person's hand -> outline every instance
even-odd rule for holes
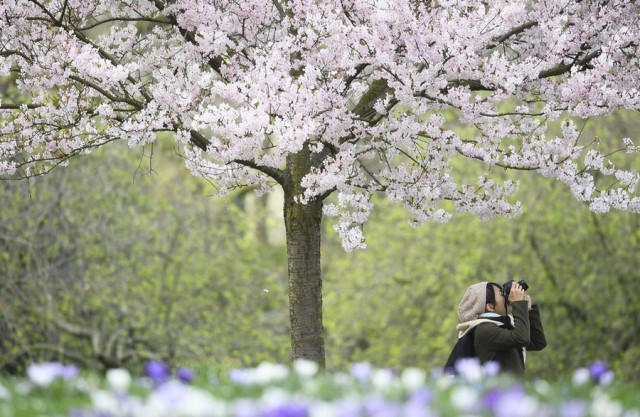
[[[525,295],[525,300],[527,300],[528,304],[528,309],[531,310],[532,308],[532,300],[530,296],[529,295]]]
[[[514,281],[511,288],[508,299],[509,303],[512,303],[516,301],[520,301],[525,300],[525,295],[524,291],[520,285],[516,282]]]

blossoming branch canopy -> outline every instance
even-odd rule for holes
[[[485,168],[476,178],[465,178],[451,169],[455,160],[535,173],[567,184],[576,198],[600,213],[613,209],[639,212],[638,172],[617,165],[610,154],[638,153],[637,138],[595,138],[584,125],[584,120],[640,107],[640,82],[637,76],[640,18],[637,2],[629,0],[612,3],[507,0],[493,1],[491,8],[476,2],[385,0],[302,2],[285,3],[257,0],[161,2],[88,0],[84,2],[4,2],[0,12],[0,74],[8,84],[0,105],[0,175],[22,178],[42,174],[74,157],[121,138],[136,147],[154,142],[159,134],[170,135],[183,150],[187,166],[194,174],[211,180],[222,195],[238,186],[255,186],[265,193],[290,178],[286,159],[305,151],[313,161],[296,180],[300,188],[293,197],[302,204],[335,192],[339,200],[325,206],[324,214],[341,217],[336,227],[346,249],[364,247],[362,228],[372,210],[371,194],[382,192],[407,208],[416,223],[450,220],[453,210],[485,218],[520,215],[522,208],[514,198],[518,182],[487,177]],[[439,203],[453,201],[453,209]]]

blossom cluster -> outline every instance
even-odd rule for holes
[[[7,407],[19,390],[21,397],[47,398],[46,392],[59,380],[68,386],[68,393],[81,392],[90,398],[90,404],[68,409],[68,417],[215,417],[371,417],[458,416],[496,417],[509,416],[640,417],[640,404],[635,400],[617,398],[612,390],[613,374],[602,361],[575,372],[572,383],[556,386],[543,380],[536,380],[526,385],[521,380],[500,374],[495,363],[480,364],[475,358],[458,361],[456,377],[448,376],[438,369],[428,375],[423,369],[409,368],[400,371],[373,367],[367,363],[353,363],[348,373],[323,371],[313,362],[299,360],[290,365],[264,363],[254,368],[230,370],[227,375],[195,379],[192,371],[182,368],[172,374],[164,363],[155,361],[147,364],[145,376],[136,380],[126,369],[110,369],[102,382],[75,374],[71,377],[52,364],[31,365],[27,380],[0,391],[0,407]],[[41,404],[39,416],[48,416]]]
[[[406,207],[417,223],[448,220],[455,209],[485,218],[520,215],[521,207],[513,198],[514,182],[504,182],[492,167],[532,171],[566,184],[577,198],[599,213],[613,209],[640,212],[637,170],[630,170],[616,156],[640,151],[633,138],[598,138],[584,126],[584,119],[640,108],[639,47],[640,9],[636,1],[586,2],[509,0],[420,2],[412,0],[344,0],[275,2],[270,0],[184,0],[169,2],[96,0],[31,2],[23,0],[4,0],[0,5],[0,76],[8,87],[0,89],[0,176],[29,176],[43,174],[77,154],[87,153],[114,140],[125,140],[132,146],[142,146],[169,132],[184,151],[189,170],[212,181],[222,193],[241,185],[256,185],[262,193],[290,177],[288,158],[307,151],[312,165],[296,177],[304,189],[295,196],[302,203],[337,190],[344,201],[327,211],[340,216],[339,231],[347,248],[364,247],[361,224],[370,217],[369,193],[385,191],[389,199]],[[480,173],[469,178],[453,170],[459,158],[478,165]],[[496,178],[476,177],[486,172]]]

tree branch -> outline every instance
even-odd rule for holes
[[[233,160],[232,162],[257,170],[269,176],[279,183],[283,188],[288,178],[285,171],[276,168],[260,165],[253,161],[247,160],[239,160]]]
[[[82,27],[77,28],[76,30],[81,31],[85,31],[93,29],[99,26],[107,23],[116,22],[146,22],[160,24],[172,24],[172,22],[167,20],[151,18],[149,17],[132,18],[124,17],[115,17],[97,21],[92,24]]]
[[[393,95],[393,89],[389,87],[386,79],[381,78],[373,81],[366,92],[362,96],[352,111],[357,116],[357,120],[362,120],[374,125],[380,120],[379,114],[374,108],[375,103],[379,100],[384,98],[388,94]],[[399,101],[392,99],[389,107],[393,107]]]
[[[208,146],[210,143],[209,139],[208,139],[203,135],[197,131],[195,130],[190,130],[191,139],[190,139],[192,144],[204,151],[206,151]]]
[[[60,15],[60,17],[57,22],[58,22],[58,25],[62,25],[63,20],[67,9],[68,4],[68,0],[64,0],[64,2]]]
[[[17,55],[21,57],[30,63],[32,63],[32,59],[22,52],[20,51],[11,50],[8,50],[0,52],[0,57],[5,57],[13,55]]]
[[[70,334],[77,336],[85,337],[90,339],[94,335],[95,331],[87,328],[74,325],[66,321],[58,316],[56,312],[53,312],[53,321],[56,326]]]
[[[278,0],[272,0],[273,3],[281,17],[282,18],[286,17],[286,13],[284,9]]]
[[[446,92],[451,88],[460,87],[460,86],[465,87],[469,87],[470,91],[495,91],[495,87],[489,87],[484,85],[478,80],[451,80],[443,91]]]
[[[27,346],[21,349],[21,350],[18,354],[12,355],[15,357],[19,356],[24,353],[29,353],[33,350],[40,351],[49,351],[54,352],[66,357],[76,364],[84,364],[85,367],[90,367],[89,361],[83,356],[72,352],[64,348],[64,346],[53,345],[46,343],[35,343]]]
[[[134,107],[139,110],[144,108],[143,104],[135,100],[128,98],[116,96],[96,84],[92,82],[79,77],[75,75],[69,76],[69,78],[79,83],[91,88],[96,91],[100,93],[108,99],[113,102],[120,102],[128,104]]]
[[[29,109],[34,109],[42,107],[42,105],[34,104],[0,104],[0,109],[7,110],[13,110],[22,109],[24,105],[25,106]]]
[[[492,44],[486,46],[485,49],[490,49],[495,48],[497,44],[502,43],[507,40],[512,36],[524,32],[525,30],[538,25],[538,21],[530,21],[514,28],[502,35],[493,39],[496,44]]]
[[[563,74],[570,71],[573,67],[577,65],[584,68],[588,67],[589,62],[601,54],[601,50],[597,50],[588,54],[583,58],[579,60],[575,60],[569,64],[561,63],[549,69],[541,71],[538,75],[538,78],[542,79]]]
[[[365,63],[361,63],[363,64],[358,64],[355,68],[355,73],[351,76],[347,77],[345,80],[345,87],[342,93],[344,95],[347,91],[349,88],[351,84],[358,76],[369,64]]]

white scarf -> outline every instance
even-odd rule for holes
[[[503,317],[503,316],[497,313],[491,312],[485,312],[487,313],[483,313],[478,316],[480,318],[498,318]],[[514,328],[515,326],[515,322],[514,317],[510,314],[508,314],[509,318],[510,318],[511,324]]]

